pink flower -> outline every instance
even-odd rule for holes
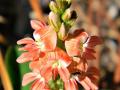
[[[22,85],[24,86],[28,84],[29,84],[29,83],[34,81],[34,82],[31,87],[31,90],[50,90],[47,85],[44,78],[42,77],[39,71],[36,71],[32,72],[25,74],[23,78]]]
[[[95,67],[92,67],[88,68],[88,64],[87,64],[86,60],[83,60],[78,57],[73,57],[73,60],[69,66],[67,67],[71,75],[71,78],[69,79],[74,79],[74,80],[82,85],[85,89],[86,90],[97,90],[96,82],[97,83],[96,81],[98,80],[99,72]],[[70,81],[69,80],[67,83],[68,85],[72,83]]]
[[[22,63],[29,61],[38,60],[39,60],[39,58],[43,57],[45,53],[49,51],[53,51],[56,47],[57,39],[56,32],[53,30],[52,29],[50,26],[46,26],[43,24],[41,23],[43,22],[33,21],[35,20],[31,21],[31,22],[33,29],[36,29],[33,34],[35,40],[34,40],[31,38],[25,38],[18,41],[17,44],[22,45],[26,45],[19,49],[22,50],[26,51],[28,52],[24,52],[17,60],[17,62]]]
[[[74,34],[70,34],[69,37],[65,42],[65,44],[66,50],[69,56],[78,56],[85,59],[95,59],[94,52],[95,54],[94,48],[96,45],[101,44],[101,41],[99,37],[95,36],[91,36],[89,37],[87,33],[81,29],[80,30],[76,30],[72,33]]]
[[[54,80],[58,74],[59,74],[63,81],[65,81],[69,79],[70,75],[70,74],[67,68],[70,63],[71,63],[71,59],[64,51],[59,48],[57,48],[52,52],[48,52],[46,56],[44,58],[44,62],[41,62],[41,60],[39,61],[31,62],[30,67],[32,70],[36,69],[41,68],[44,74],[43,75],[46,79],[48,82],[48,79],[51,79],[49,78],[54,77]],[[53,74],[50,74],[51,73]]]

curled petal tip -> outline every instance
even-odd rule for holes
[[[45,25],[46,24],[41,21],[37,20],[31,20],[30,23],[31,23],[31,27],[35,30],[38,30],[44,27]]]

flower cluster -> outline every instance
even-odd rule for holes
[[[94,51],[95,46],[101,44],[101,41],[99,37],[95,36],[90,36],[82,29],[75,29],[73,33],[69,33],[69,30],[75,20],[76,16],[76,13],[69,8],[71,4],[71,0],[56,0],[56,2],[52,1],[50,3],[50,9],[52,10],[49,15],[49,23],[48,25],[43,22],[37,20],[33,20],[31,21],[31,25],[34,30],[33,35],[34,39],[27,37],[18,41],[17,44],[22,45],[24,46],[19,49],[23,51],[25,51],[20,55],[22,56],[18,57],[17,62],[22,63],[29,62],[29,66],[32,72],[30,72],[24,75],[22,83],[23,86],[29,84],[27,83],[33,82],[31,89],[34,90],[51,90],[49,89],[56,90],[61,90],[60,82],[61,83],[63,83],[63,87],[62,89],[69,90],[78,90],[78,87],[77,82],[79,83],[87,90],[93,89],[93,90],[97,89],[97,87],[95,83],[97,82],[97,78],[99,75],[99,71],[94,67],[89,67],[88,64],[88,60],[92,60],[95,59],[94,52],[95,54],[95,49]],[[49,82],[54,81],[55,86],[54,86]],[[60,83],[56,82],[59,81]]]

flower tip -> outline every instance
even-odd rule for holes
[[[31,20],[30,22],[31,26],[34,30],[38,30],[44,27],[45,25],[45,23],[41,21],[37,20]]]
[[[22,86],[25,86],[26,85],[23,81],[22,84]]]
[[[22,61],[18,58],[16,61],[19,63],[22,63]]]
[[[27,62],[25,61],[19,57],[18,57],[16,61],[16,62],[21,63]]]

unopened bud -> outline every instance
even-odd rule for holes
[[[54,28],[56,32],[58,31],[61,24],[60,22],[59,15],[55,14],[54,12],[50,12],[49,15],[49,21],[50,25]]]
[[[63,13],[62,18],[62,20],[65,22],[69,20],[76,19],[77,17],[77,15],[75,11],[71,11],[71,9],[69,8]]]
[[[60,40],[64,40],[66,35],[66,32],[65,28],[64,23],[62,23],[60,29],[58,33],[58,36]]]
[[[69,20],[71,17],[71,12],[70,8],[68,9],[64,12],[62,16],[62,20],[65,21]]]
[[[49,5],[49,6],[52,12],[53,11],[55,13],[57,13],[59,11],[57,5],[54,1],[51,1]]]

